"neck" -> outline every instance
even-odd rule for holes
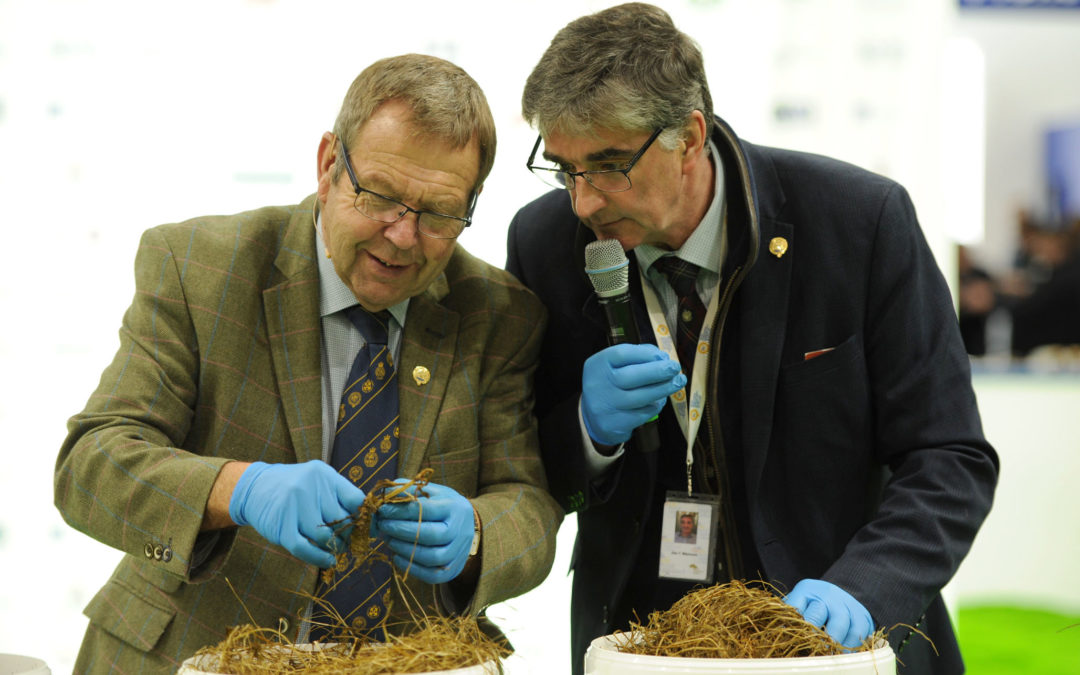
[[[697,162],[685,176],[682,203],[685,207],[679,219],[684,226],[669,229],[670,235],[661,247],[678,251],[696,229],[704,217],[713,199],[715,178],[716,173],[711,154],[707,148],[701,155],[701,161]]]

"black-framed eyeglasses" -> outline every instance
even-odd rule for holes
[[[350,162],[348,152],[343,140],[340,136],[339,143],[346,170],[356,194],[354,206],[359,213],[378,222],[389,223],[397,222],[409,212],[417,214],[417,228],[421,234],[431,238],[442,239],[455,239],[471,222],[478,195],[474,191],[465,217],[458,217],[427,210],[415,209],[397,200],[360,186]]]
[[[540,157],[540,163],[534,163],[542,138],[539,134],[527,163],[527,168],[544,182],[553,187],[574,190],[576,186],[576,178],[581,177],[596,189],[605,192],[623,192],[632,188],[629,172],[661,133],[664,127],[656,128],[638,151],[621,168],[578,171],[569,171],[564,167]]]

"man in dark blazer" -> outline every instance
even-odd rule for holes
[[[353,82],[334,128],[318,145],[318,192],[297,204],[165,225],[145,232],[135,261],[136,295],[121,324],[119,350],[83,411],[71,419],[55,472],[55,502],[70,525],[126,553],[113,575],[85,610],[90,622],[76,666],[76,672],[172,672],[199,648],[222,640],[231,626],[252,622],[304,641],[321,570],[335,565],[331,523],[355,513],[365,492],[328,464],[347,368],[366,339],[345,315],[358,306],[389,321],[389,348],[397,376],[397,475],[410,479],[426,466],[434,470],[422,517],[377,512],[379,541],[412,558],[408,606],[395,588],[392,608],[475,615],[540,583],[550,569],[562,511],[546,491],[533,414],[532,380],[545,324],[545,310],[532,294],[506,273],[471,256],[456,243],[494,159],[495,127],[481,90],[462,69],[434,57],[408,55],[377,61]]]
[[[940,591],[956,571],[991,505],[998,467],[997,455],[984,438],[948,287],[928,248],[905,190],[893,181],[832,159],[742,142],[713,112],[699,48],[657,7],[632,2],[575,20],[558,33],[526,82],[523,116],[541,132],[529,168],[560,187],[520,209],[508,230],[508,269],[540,296],[550,313],[536,381],[542,451],[552,493],[578,520],[571,613],[573,671],[579,674],[589,641],[667,608],[698,583],[663,574],[662,551],[670,534],[664,506],[680,493],[707,494],[719,503],[712,582],[762,579],[775,585],[806,618],[849,647],[882,628],[907,673],[961,673],[964,667]],[[629,256],[629,284],[642,344],[609,345],[607,320],[584,269],[586,245],[597,239],[616,239]],[[689,310],[666,275],[672,257],[695,264],[698,309]],[[694,363],[681,363],[672,336],[704,307]],[[658,450],[630,432],[660,412]],[[680,404],[702,415],[695,421]]]

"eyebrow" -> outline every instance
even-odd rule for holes
[[[597,162],[611,159],[628,158],[633,155],[636,149],[625,149],[610,147],[586,155],[585,162]],[[564,164],[572,164],[572,163],[556,155],[549,153],[545,150],[542,156],[549,161]]]
[[[468,209],[467,201],[464,205],[455,198],[446,196],[448,197],[439,197],[417,205],[407,204],[415,208],[425,211],[435,212],[441,215],[453,215],[456,210],[464,211]],[[390,184],[373,175],[369,180],[362,180],[358,173],[357,179],[364,188],[402,203],[406,203],[401,194],[391,188]]]

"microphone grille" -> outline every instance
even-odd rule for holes
[[[601,297],[607,297],[628,291],[629,285],[629,262],[621,245],[617,239],[605,239],[591,242],[585,246],[585,269],[596,293]]]

